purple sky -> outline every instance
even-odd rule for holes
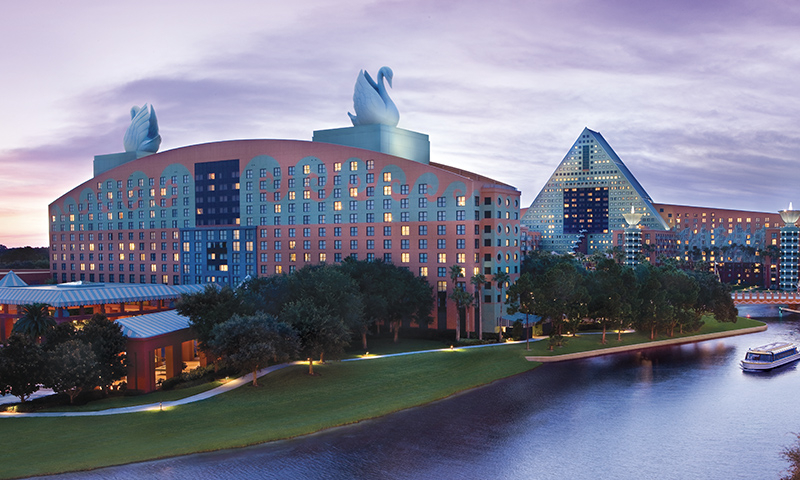
[[[431,135],[431,160],[488,175],[522,190],[524,207],[530,204],[584,127],[601,132],[656,202],[773,212],[800,201],[800,135],[796,130],[800,116],[800,5],[790,1],[596,1],[590,0],[516,1],[324,0],[245,2],[192,1],[188,2],[19,2],[5,6],[0,50],[3,115],[0,120],[0,243],[10,246],[47,245],[47,204],[91,176],[93,155],[120,152],[131,105],[154,104],[163,138],[161,151],[191,144],[239,138],[281,138],[310,140],[313,130],[349,126],[353,88],[359,68],[375,73],[388,64],[395,72],[392,96],[401,113],[399,127]]]

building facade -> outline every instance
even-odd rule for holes
[[[51,274],[56,283],[78,281],[177,285],[211,283],[236,285],[247,277],[288,273],[306,265],[337,263],[348,257],[391,262],[429,280],[439,297],[433,328],[454,329],[457,315],[448,295],[454,288],[449,277],[450,265],[461,265],[469,291],[469,277],[480,272],[490,277],[499,268],[514,277],[519,273],[520,247],[519,191],[511,186],[471,172],[431,162],[414,151],[407,158],[331,142],[351,141],[352,134],[375,135],[352,127],[321,136],[327,141],[263,140],[239,140],[195,145],[154,154],[115,154],[95,157],[95,176],[60,197],[49,206]],[[503,305],[490,283],[482,288],[484,330],[492,332]],[[406,137],[408,131],[380,125],[384,138]]]
[[[559,253],[605,251],[614,246],[613,230],[623,230],[627,225],[622,215],[632,211],[641,215],[640,224],[645,228],[668,231],[668,227],[655,209],[649,196],[601,134],[585,128],[528,209],[521,222],[531,231],[540,232],[540,248]]]

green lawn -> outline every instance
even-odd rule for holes
[[[248,385],[210,399],[164,411],[95,417],[28,418],[0,418],[0,479],[86,469],[158,458],[248,445],[305,434],[374,417],[437,400],[461,391],[535,368],[540,364],[524,361],[524,355],[547,354],[546,341],[531,342],[532,351],[526,351],[524,343],[347,362],[335,362],[314,367],[319,376],[308,377],[306,365],[292,366],[275,372],[261,379],[259,389]],[[212,385],[145,396],[106,400],[102,408],[163,401],[193,394]],[[575,338],[569,337],[567,346],[556,350],[555,354],[602,348],[599,335],[584,334]],[[720,324],[710,319],[699,334],[762,325],[757,321],[741,318],[736,324]],[[374,353],[413,347],[441,348],[443,343],[407,340],[397,346],[375,344]],[[645,335],[626,334],[622,343],[616,341],[616,335],[609,335],[606,347],[649,341]],[[101,408],[96,401],[87,410]]]
[[[457,392],[531,369],[539,365],[524,360],[525,349],[519,345],[505,345],[496,347],[439,352],[352,362],[338,362],[315,367],[320,376],[306,376],[307,366],[299,365],[277,371],[262,379],[259,389],[246,386],[207,400],[165,411],[95,417],[33,418],[0,419],[0,477],[6,478],[54,473],[246,445],[299,435],[382,415],[442,398]]]

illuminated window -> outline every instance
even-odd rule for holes
[[[428,275],[428,267],[420,267],[419,270],[419,276],[422,277],[427,277]]]
[[[390,182],[392,178],[390,172],[384,172],[383,177],[383,181],[388,182]]]
[[[357,171],[358,169],[358,162],[356,161],[351,161],[350,164],[350,171]]]
[[[349,194],[351,198],[357,197],[358,193],[358,191],[357,187],[351,187],[349,190]]]
[[[392,213],[388,212],[384,213],[384,222],[392,222]]]
[[[410,226],[406,225],[405,225],[401,227],[401,235],[406,236],[410,235]]]
[[[392,193],[392,189],[391,185],[387,185],[383,187],[383,194],[386,195],[391,195]]]
[[[443,264],[441,263],[447,263],[447,257],[446,253],[439,253],[437,256],[437,263]]]

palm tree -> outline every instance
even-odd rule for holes
[[[449,273],[450,271],[450,277],[452,281],[454,290],[452,295],[450,297],[457,304],[456,313],[456,342],[460,341],[460,310],[456,297],[457,279],[463,276],[463,270],[461,266],[455,264],[450,266]]]
[[[496,283],[496,288],[500,291],[501,297],[501,301],[504,302],[503,291],[505,285],[509,280],[509,275],[498,267],[497,272],[493,276],[493,278]],[[498,342],[502,342],[502,335],[498,330]],[[502,305],[501,307],[501,314],[502,312]]]
[[[478,339],[482,341],[482,326],[481,303],[481,286],[486,283],[486,279],[485,275],[479,273],[472,276],[470,281],[475,287],[475,292],[477,296],[476,301],[476,306],[478,307],[477,316],[477,325]]]
[[[464,287],[460,286],[456,286],[454,290],[450,297],[456,304],[457,310],[458,312],[463,307],[467,312],[473,304],[474,299],[473,295],[467,292]],[[456,342],[460,341],[460,333],[459,322],[457,322],[456,333]]]
[[[18,333],[30,336],[33,340],[37,340],[45,334],[48,329],[56,326],[56,321],[50,314],[49,309],[49,305],[42,303],[35,303],[31,304],[25,304],[20,307],[21,316],[13,326],[12,333]]]

